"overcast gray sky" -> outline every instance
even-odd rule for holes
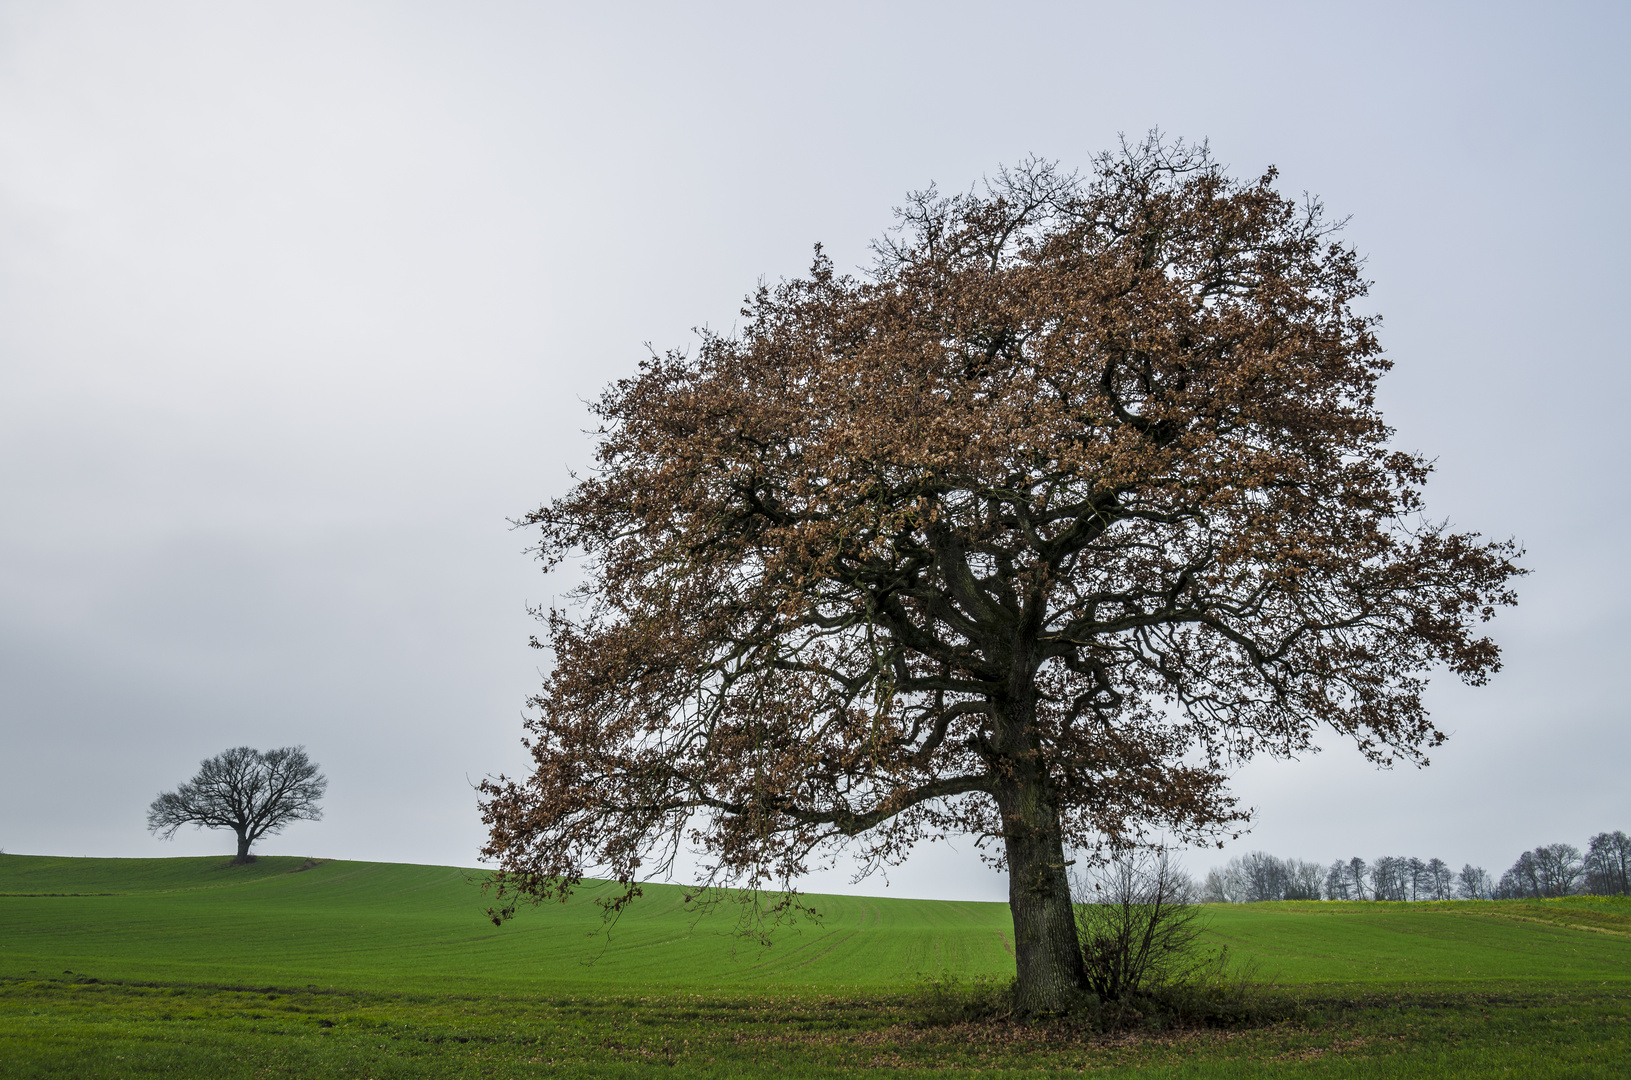
[[[519,713],[538,676],[525,607],[553,593],[505,522],[561,491],[591,453],[583,402],[655,347],[685,346],[695,326],[727,327],[756,280],[800,273],[819,239],[842,265],[858,265],[908,189],[963,186],[1030,153],[1082,167],[1125,132],[1204,138],[1239,175],[1279,165],[1285,190],[1319,193],[1367,257],[1394,369],[1381,396],[1401,445],[1438,459],[1428,507],[1458,525],[1528,545],[1521,606],[1496,623],[1507,668],[1481,691],[1438,679],[1430,699],[1450,740],[1427,769],[1378,773],[1334,737],[1310,760],[1250,765],[1236,788],[1258,811],[1255,833],[1232,847],[1319,860],[1396,853],[1506,867],[1521,848],[1631,825],[1627,547],[1627,131],[1631,9],[1623,4],[971,4],[71,3],[0,3],[0,847],[12,852],[134,856],[223,852],[230,838],[188,830],[166,845],[144,831],[145,805],[225,746],[304,744],[332,778],[325,821],[295,826],[264,849],[321,856],[472,865],[482,834],[470,781],[521,765]],[[1006,886],[960,845],[926,854],[892,876],[890,894],[996,899]]]

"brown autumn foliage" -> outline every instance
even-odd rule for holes
[[[571,607],[544,613],[555,664],[527,722],[533,774],[482,784],[487,847],[506,898],[560,898],[589,873],[636,886],[688,845],[700,851],[716,883],[781,888],[844,843],[864,860],[889,862],[923,839],[957,832],[987,839],[1010,876],[1022,1010],[1062,1009],[1083,980],[1063,854],[1067,848],[1132,842],[1148,827],[1200,841],[1245,820],[1224,784],[1232,761],[1305,751],[1322,726],[1347,735],[1374,761],[1418,761],[1442,739],[1421,704],[1426,672],[1440,665],[1476,685],[1498,667],[1498,648],[1475,628],[1512,597],[1515,549],[1426,520],[1419,493],[1429,464],[1393,448],[1373,394],[1385,369],[1359,261],[1318,207],[1279,195],[1272,170],[1253,182],[1230,179],[1203,148],[1151,140],[1099,158],[1085,180],[1036,162],[1000,173],[983,194],[914,194],[866,276],[840,276],[819,248],[808,278],[762,287],[747,301],[739,334],[705,334],[696,353],[654,357],[599,399],[598,469],[528,517],[546,568],[579,553],[588,571]]]

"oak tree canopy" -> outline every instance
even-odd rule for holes
[[[1386,368],[1359,259],[1317,204],[1277,193],[1274,173],[1237,181],[1200,148],[1153,138],[1099,158],[1086,178],[1035,161],[997,174],[981,193],[912,195],[867,273],[840,275],[819,248],[808,277],[759,287],[734,335],[704,333],[698,349],[653,357],[599,398],[597,469],[527,517],[546,568],[582,556],[587,577],[568,606],[543,612],[554,666],[526,721],[533,772],[482,784],[487,848],[507,897],[559,898],[589,874],[623,882],[625,898],[690,846],[721,883],[782,888],[843,845],[864,861],[895,861],[917,841],[954,833],[978,836],[1009,876],[1022,1009],[1063,1009],[1084,980],[1066,873],[1066,850],[1132,844],[1150,828],[1193,842],[1238,828],[1246,816],[1225,788],[1228,768],[1247,757],[1304,752],[1322,727],[1348,737],[1375,762],[1418,761],[1442,739],[1422,705],[1426,674],[1438,667],[1478,685],[1499,667],[1497,647],[1477,626],[1513,599],[1516,549],[1426,519],[1420,493],[1429,463],[1393,447],[1374,396]]]

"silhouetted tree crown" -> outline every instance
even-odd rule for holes
[[[1623,831],[1598,833],[1589,840],[1584,863],[1587,891],[1601,895],[1631,895],[1631,838]]]
[[[327,781],[302,747],[286,747],[263,752],[247,747],[236,747],[201,762],[199,774],[173,791],[159,794],[148,810],[148,829],[168,840],[183,824],[233,830],[238,840],[234,862],[251,862],[250,845],[264,836],[276,833],[293,821],[321,819],[319,802],[326,790]]]
[[[1442,739],[1421,705],[1426,671],[1438,664],[1477,685],[1499,666],[1496,645],[1474,628],[1512,598],[1515,550],[1422,517],[1423,458],[1392,449],[1373,394],[1385,368],[1357,259],[1318,206],[1281,197],[1272,170],[1253,182],[1233,180],[1200,148],[1151,140],[1099,158],[1087,179],[1035,162],[999,172],[983,194],[914,194],[865,276],[842,276],[818,249],[808,277],[758,289],[735,336],[705,333],[695,353],[653,357],[599,399],[598,468],[527,518],[546,568],[581,554],[589,571],[571,606],[543,613],[555,664],[527,722],[533,773],[483,784],[488,847],[509,897],[558,897],[591,872],[624,882],[626,898],[686,844],[698,848],[718,883],[785,886],[847,841],[866,862],[898,860],[916,840],[957,832],[996,842],[995,860],[1009,871],[1022,1009],[1060,1009],[1083,980],[1063,849],[1132,843],[1150,826],[1191,841],[1233,830],[1246,816],[1224,788],[1231,761],[1305,751],[1322,725],[1349,737],[1374,761],[1418,761]]]

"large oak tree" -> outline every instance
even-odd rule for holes
[[[1084,980],[1065,871],[1067,849],[1131,843],[1153,827],[1189,841],[1213,837],[1246,817],[1224,787],[1228,767],[1255,754],[1295,755],[1330,727],[1378,762],[1418,761],[1441,740],[1421,703],[1426,673],[1439,666],[1476,685],[1498,667],[1498,648],[1475,627],[1512,598],[1513,547],[1454,532],[1422,516],[1423,458],[1392,449],[1373,395],[1388,362],[1358,301],[1367,291],[1359,260],[1315,204],[1287,200],[1266,176],[1233,180],[1203,149],[1149,141],[1100,158],[1086,179],[1036,163],[1002,173],[981,193],[913,196],[865,276],[840,276],[819,250],[809,277],[758,289],[735,335],[705,334],[697,351],[654,357],[599,399],[598,469],[528,517],[547,567],[580,555],[588,572],[574,604],[544,613],[555,666],[527,719],[533,774],[483,784],[487,847],[508,897],[560,897],[591,873],[624,882],[627,897],[689,845],[721,883],[782,887],[845,843],[864,860],[896,860],[916,841],[955,832],[987,839],[1009,878],[1022,1009],[1063,1009]]]

